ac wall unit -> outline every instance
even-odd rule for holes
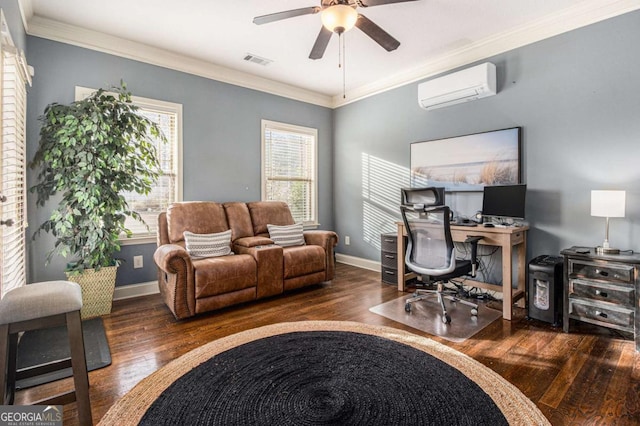
[[[421,83],[418,87],[418,99],[420,107],[431,110],[491,96],[496,94],[496,69],[494,64],[488,62],[483,64],[472,67]]]

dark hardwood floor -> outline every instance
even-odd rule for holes
[[[390,326],[433,338],[470,356],[497,372],[516,386],[537,405],[554,425],[578,425],[591,424],[624,425],[640,424],[640,353],[635,353],[633,342],[622,338],[605,329],[584,325],[573,326],[571,335],[542,322],[525,319],[524,309],[515,309],[516,315],[513,321],[498,320],[471,338],[461,343],[452,343],[424,333],[369,312],[371,306],[402,296],[394,286],[381,283],[379,274],[338,263],[336,278],[331,282],[274,298],[226,309],[183,321],[176,321],[157,295],[115,302],[112,313],[104,318],[113,360],[112,365],[89,373],[91,399],[94,422],[98,421],[114,403],[142,379],[177,357],[212,340],[248,329],[279,322],[314,320],[343,320]],[[70,378],[39,387],[20,391],[16,403],[25,403],[73,387]],[[77,425],[75,403],[65,406],[64,425]]]

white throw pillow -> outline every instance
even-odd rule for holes
[[[300,223],[297,224],[284,226],[280,226],[268,224],[267,226],[271,240],[277,245],[284,247],[305,245],[305,242],[303,234],[303,225]]]
[[[195,258],[218,257],[232,254],[230,245],[231,241],[231,229],[220,233],[208,234],[196,234],[188,231],[184,231],[184,236],[186,249],[191,257]]]

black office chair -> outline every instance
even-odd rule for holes
[[[482,237],[478,236],[469,236],[464,242],[471,244],[471,259],[461,260],[455,258],[455,249],[451,235],[450,222],[450,209],[446,206],[438,206],[421,209],[415,209],[411,207],[401,206],[402,217],[408,237],[405,262],[409,269],[420,275],[429,282],[437,283],[437,290],[431,290],[417,289],[411,298],[406,300],[405,310],[411,313],[411,304],[421,300],[436,296],[442,308],[442,321],[446,324],[452,322],[443,299],[447,299],[471,307],[471,315],[478,315],[478,305],[456,297],[457,290],[445,289],[444,284],[451,279],[468,275],[474,278],[477,268],[477,246]]]

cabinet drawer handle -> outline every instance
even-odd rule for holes
[[[395,275],[395,273],[390,271],[385,271],[385,273],[391,275]]]
[[[395,240],[393,239],[386,239],[383,241],[390,243],[395,242]]]
[[[595,313],[596,316],[599,316],[603,318],[607,318],[609,316],[606,313],[596,310]]]
[[[395,258],[395,256],[391,255],[385,255],[386,258],[391,259]]]
[[[600,290],[595,290],[595,294],[597,295],[605,298],[608,297],[608,293],[604,292],[603,292]]]
[[[598,269],[596,269],[596,273],[600,275],[605,277],[609,276],[609,273],[606,271]]]

